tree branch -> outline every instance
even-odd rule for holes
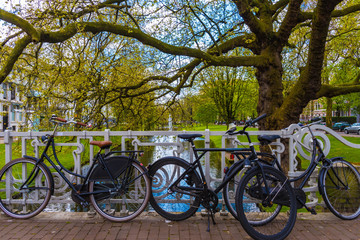
[[[14,14],[8,12],[2,9],[0,9],[0,19],[13,24],[17,26],[26,32],[32,39],[32,41],[37,42],[40,40],[40,33],[27,21],[19,17]]]
[[[279,1],[272,5],[270,8],[271,9],[273,13],[277,12],[278,10],[283,8],[288,4],[290,0],[279,0]]]
[[[317,93],[316,98],[326,97],[330,98],[342,95],[358,92],[360,92],[360,84],[339,85],[335,85],[323,84],[320,89]]]
[[[251,8],[247,0],[233,0],[233,1],[236,5],[239,12],[239,13],[249,27],[251,31],[252,32],[258,37],[256,38],[260,38],[264,36],[264,33],[262,29],[261,28],[261,24],[260,24],[258,19],[256,19],[255,15],[251,12]]]
[[[342,17],[347,15],[351,13],[356,13],[354,12],[360,11],[360,4],[357,4],[340,10],[336,10],[332,11],[331,17],[334,18]],[[302,12],[301,15],[301,21],[311,20],[313,18],[314,14],[313,12]]]
[[[61,30],[56,32],[42,32],[41,37],[41,41],[53,43],[62,42],[70,38],[79,32],[91,32],[94,34],[101,32],[108,32],[119,35],[136,39],[144,44],[155,48],[164,53],[186,56],[200,59],[209,65],[220,66],[230,66],[234,67],[241,66],[264,66],[268,63],[266,58],[261,56],[231,57],[214,56],[213,54],[196,49],[185,47],[177,47],[161,41],[145,33],[138,29],[128,27],[110,23],[102,22],[82,22],[80,23],[71,23]]]
[[[0,83],[2,83],[11,71],[12,70],[14,65],[17,60],[29,43],[31,43],[32,39],[29,35],[26,35],[26,36],[22,38],[17,41],[15,46],[7,59],[7,60],[4,65],[0,71]]]
[[[43,15],[48,14],[59,17],[64,19],[68,19],[75,20],[87,14],[92,13],[104,8],[110,8],[114,9],[119,10],[129,7],[128,5],[118,6],[119,5],[114,5],[107,3],[109,1],[102,3],[101,3],[95,6],[91,6],[87,7],[80,11],[75,13],[71,12],[65,12],[58,10],[47,10],[42,13]],[[124,2],[122,1],[116,1],[119,2]]]
[[[301,0],[297,0],[295,1],[290,1],[286,15],[281,25],[277,34],[278,37],[283,45],[286,44],[293,29],[298,23],[298,20],[300,11],[300,7],[303,1]]]

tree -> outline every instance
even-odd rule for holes
[[[206,102],[198,106],[198,107],[195,113],[194,119],[203,124],[208,128],[208,124],[210,123],[214,123],[217,119],[218,111],[217,113],[216,106],[210,102]]]
[[[249,66],[255,69],[255,75],[259,85],[259,95],[257,110],[259,114],[266,113],[270,116],[259,125],[261,129],[277,129],[285,127],[290,123],[297,122],[302,111],[309,101],[322,97],[331,97],[360,91],[359,80],[349,78],[347,83],[340,86],[322,83],[321,75],[327,42],[339,35],[345,36],[359,28],[357,21],[345,29],[342,20],[348,16],[355,16],[360,9],[360,3],[355,0],[281,0],[183,1],[126,1],[122,0],[66,1],[57,0],[47,1],[29,1],[26,9],[19,7],[10,11],[0,10],[0,19],[13,25],[2,45],[10,48],[9,53],[3,53],[0,74],[0,83],[8,76],[21,56],[33,53],[44,45],[62,43],[70,40],[77,34],[91,37],[104,33],[109,33],[131,39],[135,39],[146,47],[147,52],[142,56],[160,63],[154,65],[153,71],[137,84],[129,84],[123,87],[124,92],[149,83],[149,88],[136,94],[162,90],[161,96],[173,93],[177,96],[182,88],[191,87],[199,73],[210,66],[225,66],[232,67]],[[303,30],[307,31],[305,45],[298,54],[302,57],[294,67],[300,69],[290,87],[284,95],[284,68],[287,54],[293,51],[297,43],[292,41],[295,34]],[[230,53],[237,49],[242,56],[235,56]]]
[[[228,126],[232,121],[239,120],[239,116],[247,117],[248,116],[252,116],[256,106],[258,87],[256,83],[249,73],[249,70],[245,69],[224,67],[207,69],[202,76],[203,89],[209,97],[209,100],[214,102],[219,114],[220,119],[224,120]]]

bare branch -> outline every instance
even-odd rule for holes
[[[16,33],[11,35],[6,38],[5,39],[1,44],[0,46],[1,46],[0,48],[4,46],[7,42],[23,33],[25,31],[20,31]]]

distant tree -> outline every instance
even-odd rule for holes
[[[220,119],[224,120],[228,127],[229,123],[236,121],[239,116],[249,116],[256,112],[256,106],[258,95],[258,86],[255,80],[251,78],[251,74],[248,73],[249,69],[239,68],[232,68],[224,67],[222,68],[211,68],[206,70],[202,76],[203,85],[202,89],[216,106]]]
[[[213,123],[217,120],[218,112],[215,105],[213,103],[207,102],[202,103],[204,104],[199,105],[195,112],[194,119],[204,125],[208,128],[209,123]]]

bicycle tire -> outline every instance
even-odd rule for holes
[[[90,196],[90,200],[96,211],[103,217],[111,221],[118,222],[124,222],[129,221],[135,218],[144,211],[148,203],[151,193],[151,183],[145,169],[136,162],[132,162],[130,168],[130,179],[127,179],[125,191],[121,186],[124,175],[125,177],[126,170],[124,171],[116,178],[118,186],[114,185],[113,181],[107,179],[93,180],[89,181],[89,192],[103,191],[102,193],[92,194]],[[119,191],[111,191],[117,187]]]
[[[168,220],[177,221],[183,220],[188,218],[195,214],[200,204],[200,196],[195,197],[187,194],[174,192],[171,193],[168,188],[185,170],[189,168],[190,164],[180,158],[172,157],[165,157],[155,162],[151,167],[149,171],[149,174],[152,179],[152,194],[150,198],[150,203],[151,205],[157,213]],[[196,172],[192,171],[184,177],[187,178],[180,181],[180,186],[187,187],[195,187],[200,188],[202,185],[201,179]]]
[[[319,175],[320,181],[319,186],[323,189],[319,189],[322,194],[324,202],[331,212],[338,217],[345,220],[351,220],[357,218],[360,214],[360,174],[352,164],[346,161],[341,158],[334,158],[330,167],[323,168],[322,172]]]
[[[21,158],[10,161],[0,170],[0,209],[8,216],[19,219],[25,219],[33,217],[40,213],[47,205],[51,196],[53,183],[52,176],[48,168],[42,164],[38,164],[35,160],[27,158]],[[35,176],[27,185],[25,189],[19,189],[28,178],[34,169]]]
[[[228,211],[230,212],[233,217],[237,219],[237,215],[234,198],[235,200],[235,194],[238,187],[240,181],[244,174],[246,170],[242,167],[238,169],[238,173],[224,185],[222,192],[223,194],[223,198]],[[230,168],[228,172],[224,175],[223,182],[224,182],[235,169]],[[238,162],[234,164],[244,164],[242,163]]]
[[[243,161],[239,161],[235,163],[234,163],[226,174],[224,178],[223,177],[223,182],[234,172],[232,171],[237,171],[238,173],[224,185],[223,190],[222,189],[224,201],[228,211],[230,212],[233,217],[237,219],[237,215],[235,203],[235,194],[238,187],[240,181],[244,174],[246,170],[242,167],[238,168],[237,165],[243,165]],[[279,204],[278,207],[277,211],[274,211],[274,215],[270,216],[269,217],[268,219],[264,219],[260,221],[251,221],[251,224],[256,225],[261,225],[265,224],[275,218],[277,213],[278,214],[281,210],[281,206]],[[267,161],[259,159],[260,163],[262,164],[266,164],[270,165],[272,164]],[[265,156],[269,156],[273,157],[270,155],[263,155]]]
[[[283,239],[291,233],[295,223],[297,210],[296,199],[294,191],[285,175],[280,171],[272,167],[262,165],[264,176],[259,166],[248,171],[241,180],[236,193],[236,208],[238,219],[246,232],[254,239],[259,239],[274,240]],[[252,224],[252,221],[259,222],[263,219],[268,219],[270,215],[274,215],[273,211],[276,211],[278,205],[282,205],[282,212],[276,215],[271,221],[267,221],[266,224]],[[270,195],[265,192],[264,182],[266,182],[270,188]],[[270,197],[271,201],[265,201],[266,197]]]

